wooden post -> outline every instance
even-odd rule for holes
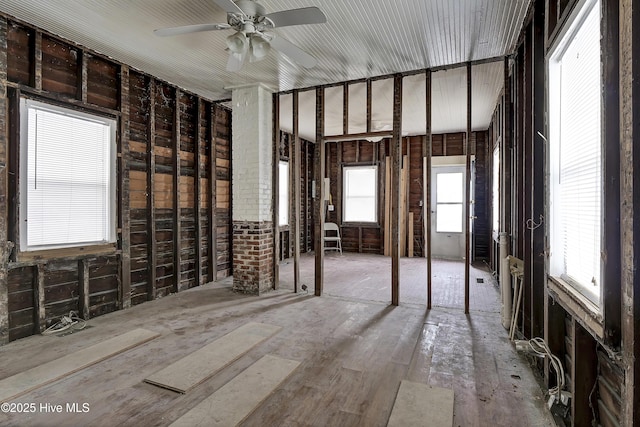
[[[291,236],[293,240],[294,260],[294,292],[297,293],[300,283],[300,226],[301,178],[301,150],[299,132],[299,92],[294,89],[293,96],[293,163],[291,166],[293,169],[293,224]]]
[[[34,334],[39,334],[46,329],[46,320],[45,297],[45,269],[44,264],[36,264],[36,270],[34,288]]]
[[[637,77],[640,73],[640,64],[636,58],[640,58],[640,7],[635,0],[620,0],[620,120],[620,170],[621,220],[620,224],[622,303],[622,352],[625,375],[625,382],[622,395],[623,409],[621,424],[627,426],[640,425],[640,391],[637,386],[640,385],[640,371],[638,367],[640,351],[640,291],[640,199],[640,146],[638,142],[640,137],[640,81]]]
[[[471,121],[472,109],[472,84],[471,80],[472,76],[472,68],[471,63],[467,63],[467,126],[465,151],[466,157],[465,193],[465,209],[464,220],[465,242],[465,308],[464,312],[469,314],[470,258],[470,231],[469,227],[470,215],[470,190],[471,168],[471,140],[472,125]]]
[[[272,151],[273,163],[272,167],[273,173],[272,177],[273,193],[272,203],[273,207],[273,221],[274,235],[273,264],[274,288],[278,290],[279,284],[279,271],[280,249],[279,207],[279,168],[280,152],[279,148],[280,142],[280,95],[277,93],[273,93],[273,136]]]
[[[315,277],[314,284],[316,296],[321,296],[323,289],[323,267],[324,255],[323,244],[325,212],[324,191],[325,157],[324,126],[324,88],[321,87],[316,89],[316,137],[314,153],[314,179],[316,183],[314,232],[315,240]]]
[[[210,116],[210,140],[209,179],[209,204],[208,209],[209,219],[209,243],[210,247],[208,265],[209,263],[209,281],[213,282],[217,281],[217,197],[217,129],[218,108],[214,103],[209,108]]]
[[[201,98],[197,96],[196,103],[196,146],[194,156],[194,200],[195,230],[195,270],[196,286],[203,285],[202,264],[202,224],[201,205],[202,201],[201,176],[201,154],[203,137],[202,136],[202,121],[203,103]]]
[[[8,269],[7,267],[9,255],[11,251],[8,242],[8,228],[9,224],[7,224],[9,191],[8,182],[7,166],[9,162],[10,155],[8,147],[9,143],[8,138],[8,127],[6,118],[6,114],[0,114],[0,198],[3,202],[0,205],[0,345],[5,344],[9,341],[9,328],[8,285],[7,281]],[[7,112],[7,21],[5,17],[0,17],[0,111]]]
[[[392,164],[391,183],[391,206],[390,210],[391,214],[391,254],[392,258],[391,281],[391,304],[396,306],[399,305],[399,249],[400,235],[399,231],[401,186],[400,188],[400,171],[401,155],[402,131],[401,127],[402,121],[402,85],[403,81],[401,75],[394,75],[394,82],[393,124],[393,137],[391,143],[391,160]]]
[[[391,239],[390,232],[390,222],[391,190],[391,165],[390,158],[388,155],[385,159],[385,180],[384,195],[385,201],[384,224],[384,256],[391,256],[391,247],[390,243]]]
[[[149,110],[148,133],[149,139],[147,142],[147,190],[148,194],[147,201],[147,238],[148,250],[147,248],[148,264],[147,299],[154,300],[156,295],[156,279],[157,251],[156,232],[155,209],[155,159],[155,119],[156,89],[156,84],[155,79],[150,78],[149,84],[150,102]]]
[[[42,32],[37,30],[36,29],[33,43],[33,54],[34,54],[31,77],[32,81],[32,86],[38,91],[42,91]]]
[[[119,304],[121,309],[128,308],[131,306],[131,251],[130,244],[131,240],[130,235],[131,224],[130,201],[130,173],[129,150],[129,138],[130,134],[129,121],[130,108],[129,95],[129,67],[122,64],[120,72],[120,128],[119,159],[118,157],[120,175],[119,182],[119,210],[120,238],[120,268],[119,280],[120,284],[119,295]],[[83,55],[83,67],[86,68],[86,55]]]
[[[423,181],[424,189],[425,223],[425,243],[427,263],[427,309],[431,309],[432,303],[432,251],[431,236],[432,232],[431,227],[431,174],[432,152],[432,106],[431,102],[432,96],[432,74],[431,70],[427,70],[425,79],[426,101],[426,138],[423,156],[425,155]]]
[[[407,256],[409,257],[413,257],[414,255],[414,241],[413,237],[414,233],[414,214],[413,212],[409,212],[408,231],[408,245]]]
[[[89,298],[90,294],[89,283],[89,263],[87,259],[83,258],[78,261],[79,297],[78,296],[79,316],[88,321],[89,317],[90,302]]]
[[[181,255],[182,229],[181,216],[180,193],[180,178],[181,168],[180,164],[181,138],[181,116],[180,112],[181,96],[181,90],[176,88],[175,91],[174,117],[173,142],[173,156],[172,160],[173,164],[173,244],[174,266],[174,292],[181,292]]]

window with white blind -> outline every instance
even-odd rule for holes
[[[279,201],[278,210],[279,222],[279,226],[284,226],[288,225],[289,213],[289,163],[281,160],[279,163],[279,191],[278,195]]]
[[[377,222],[377,166],[350,166],[343,168],[343,188],[344,199],[343,222]]]
[[[492,232],[495,240],[497,239],[500,231],[500,155],[499,144],[494,150],[493,154],[492,173]]]
[[[601,81],[600,24],[600,1],[589,0],[584,2],[557,46],[554,50],[549,62],[550,174],[550,198],[551,202],[550,235],[551,239],[550,274],[563,280],[598,305],[601,300],[601,202],[602,190],[601,101],[602,85]]]
[[[116,214],[115,209],[115,148],[116,120],[64,108],[28,99],[21,99],[20,178],[20,250],[27,251],[110,243],[115,241]]]

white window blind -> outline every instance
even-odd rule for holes
[[[21,231],[21,250],[31,250],[115,242],[115,215],[114,208],[115,188],[113,184],[114,164],[113,155],[115,135],[115,121],[23,98],[21,112],[21,203],[20,207]]]
[[[500,175],[499,171],[500,165],[500,152],[499,147],[496,147],[493,153],[492,190],[492,223],[493,221],[492,229],[494,237],[496,239],[500,230],[500,181]]]
[[[346,222],[377,222],[377,166],[354,166],[352,167],[344,167],[343,172],[344,198],[344,216],[343,220]]]
[[[289,166],[288,162],[280,161],[279,164],[279,204],[278,209],[279,221],[279,225],[282,226],[288,225],[289,211]]]
[[[554,93],[549,98],[556,104],[552,110],[552,163],[552,246],[551,273],[564,279],[596,303],[600,301],[601,203],[602,183],[601,168],[601,111],[600,6],[599,2],[593,2],[585,7],[582,17],[576,19],[574,26],[565,36],[566,40],[551,61]]]

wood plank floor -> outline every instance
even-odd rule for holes
[[[370,262],[358,263],[358,257],[345,256],[337,262],[350,265],[334,283],[357,294],[352,296],[332,292],[327,282],[327,296],[296,295],[286,288],[256,297],[234,294],[229,288],[231,279],[190,290],[91,320],[90,328],[62,337],[34,336],[0,347],[0,380],[132,329],[143,328],[160,333],[161,337],[17,398],[16,402],[42,404],[89,403],[87,413],[58,413],[0,414],[0,425],[39,426],[168,426],[266,354],[301,362],[300,366],[242,424],[249,426],[386,426],[401,381],[406,380],[454,389],[454,426],[545,426],[554,424],[544,407],[543,394],[526,361],[513,350],[494,307],[477,307],[466,317],[460,308],[435,307],[428,312],[422,304],[413,302],[394,307],[373,298],[352,283],[370,269]],[[250,351],[214,376],[183,395],[143,383],[145,377],[248,322],[258,322],[281,326],[282,331]],[[377,275],[363,283],[385,292],[390,276]],[[483,292],[497,300],[497,292],[489,283]],[[401,269],[401,280],[408,280],[408,273]]]

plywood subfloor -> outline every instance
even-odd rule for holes
[[[543,393],[525,359],[513,350],[496,312],[473,310],[467,316],[458,308],[435,307],[430,311],[414,303],[393,307],[383,302],[353,297],[296,295],[285,289],[257,297],[233,294],[230,280],[196,288],[91,320],[92,327],[62,338],[34,336],[0,347],[0,379],[43,364],[133,328],[144,328],[162,335],[158,338],[21,396],[20,402],[64,404],[68,402],[88,403],[91,411],[83,413],[0,414],[0,425],[41,426],[79,425],[88,426],[168,426],[267,354],[300,362],[300,366],[241,423],[245,426],[386,426],[401,382],[406,380],[452,389],[454,393],[454,426],[545,426],[554,424],[544,407]],[[281,331],[184,395],[147,384],[144,378],[250,321],[283,327]]]
[[[182,358],[172,363],[168,366],[146,378],[146,382],[171,390],[184,393],[201,383],[247,352],[279,331],[282,327],[253,322],[249,322]]]

